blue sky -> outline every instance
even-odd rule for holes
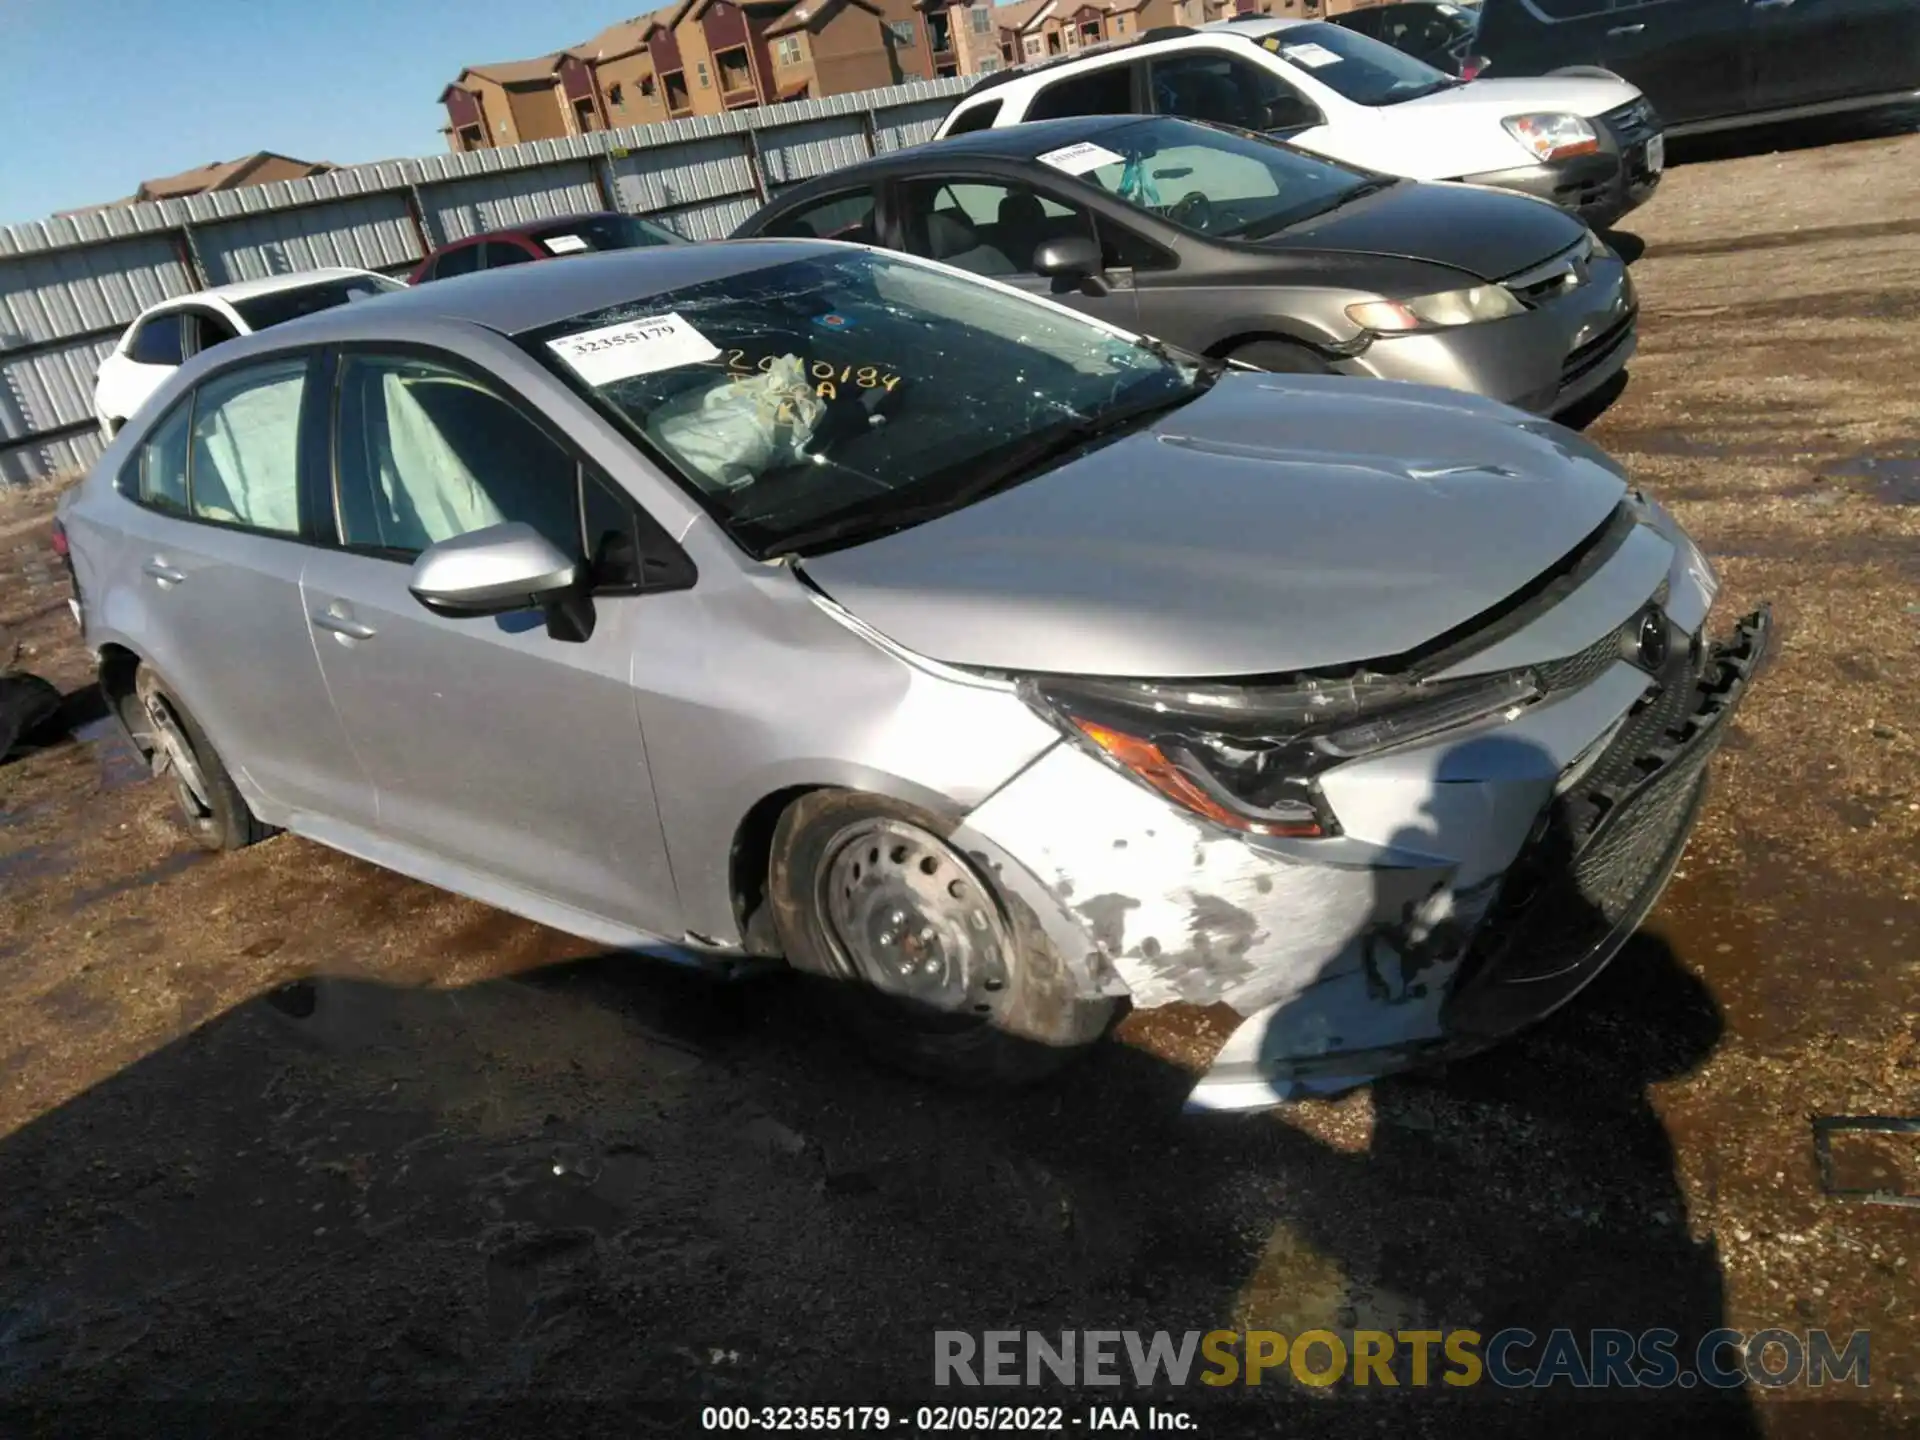
[[[0,0],[0,224],[43,218],[54,211],[128,196],[140,181],[263,149],[345,164],[429,153],[443,147],[436,95],[463,65],[531,56],[577,42],[627,15],[655,8],[662,0],[326,0]]]

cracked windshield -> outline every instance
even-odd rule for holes
[[[1210,381],[1213,369],[1027,299],[871,253],[847,251],[751,270],[583,317],[528,339],[529,348],[550,353],[644,447],[665,461],[741,544],[761,556],[851,541],[942,513],[1021,479],[1096,437],[1188,400]]]

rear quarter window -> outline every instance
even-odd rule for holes
[[[1108,66],[1055,82],[1042,89],[1029,108],[1024,118],[1029,121],[1092,115],[1131,113],[1134,109],[1131,76],[1133,67],[1127,63]]]
[[[961,109],[946,133],[951,136],[970,133],[990,128],[994,125],[1003,107],[1004,101],[996,99]]]

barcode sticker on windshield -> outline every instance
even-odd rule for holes
[[[1124,157],[1094,142],[1082,142],[1070,146],[1040,154],[1037,158],[1039,162],[1074,176],[1079,176],[1106,165],[1124,163]]]
[[[582,252],[589,248],[585,239],[575,235],[555,235],[545,239],[543,243],[551,253],[557,255]]]
[[[597,386],[632,377],[718,359],[721,350],[675,311],[663,315],[634,320],[582,332],[548,341],[549,348],[590,385]]]
[[[1284,57],[1308,68],[1316,69],[1340,62],[1343,57],[1317,43],[1308,42],[1282,46],[1281,52]]]

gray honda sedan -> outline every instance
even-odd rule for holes
[[[774,956],[815,975],[877,1051],[915,1068],[969,1080],[1032,1077],[1098,1039],[1124,1005],[1225,1004],[1244,1018],[1194,1097],[1203,1106],[1260,1105],[1483,1045],[1570,998],[1613,955],[1661,891],[1692,825],[1708,761],[1768,644],[1764,611],[1707,640],[1715,575],[1671,519],[1580,437],[1502,405],[1437,389],[1265,374],[1208,363],[929,261],[833,243],[776,240],[614,253],[424,286],[239,340],[184,365],[59,508],[84,628],[106,695],[206,846],[229,850],[283,829],[605,944],[700,962]]]
[[[1166,116],[1098,115],[978,131],[880,156],[785,191],[739,229],[738,236],[814,236],[885,245],[1042,294],[1089,314],[1203,354],[1240,359],[1267,371],[1348,375],[1445,385],[1552,415],[1564,412],[1616,382],[1635,349],[1638,303],[1625,263],[1577,219],[1542,199],[1465,184],[1421,182],[1368,172],[1247,133]]]

